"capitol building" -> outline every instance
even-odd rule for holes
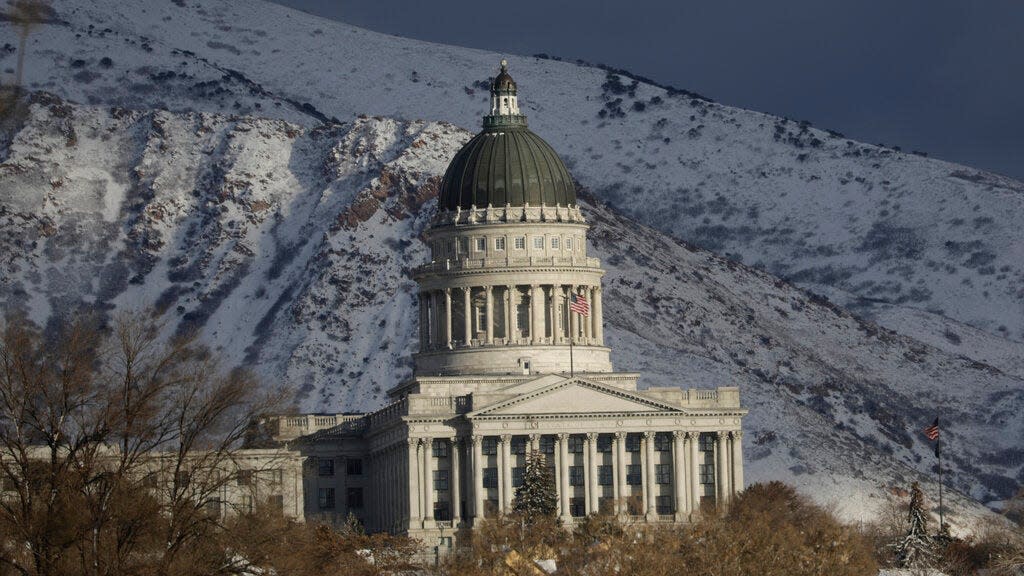
[[[517,102],[517,87],[504,64],[491,86],[490,109],[479,132],[452,158],[440,188],[436,216],[425,234],[432,258],[413,272],[418,285],[420,346],[413,376],[388,391],[389,405],[368,414],[290,416],[275,420],[273,434],[299,462],[286,510],[305,519],[342,523],[352,514],[368,529],[416,537],[427,546],[447,547],[486,517],[508,510],[523,479],[527,454],[543,453],[556,481],[560,519],[565,523],[600,511],[651,523],[687,523],[703,506],[726,502],[743,487],[742,418],[745,414],[735,387],[684,390],[677,387],[637,388],[639,373],[615,372],[603,334],[602,268],[599,260],[587,254],[587,222],[577,203],[573,180],[556,152],[529,128]]]

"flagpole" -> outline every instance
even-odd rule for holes
[[[939,533],[941,534],[944,530],[945,525],[944,520],[943,491],[943,485],[944,485],[941,454],[941,445],[942,441],[941,436],[937,439],[936,448],[936,454],[938,461],[939,491],[939,510],[940,522]]]
[[[573,355],[574,333],[570,337],[570,378],[574,377],[574,368]]]

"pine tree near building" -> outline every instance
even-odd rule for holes
[[[554,480],[546,464],[546,460],[543,454],[533,450],[527,457],[522,486],[517,489],[512,504],[513,510],[523,515],[528,524],[540,518],[554,518],[558,511],[558,498]]]
[[[908,509],[908,527],[907,534],[894,545],[898,568],[925,568],[930,566],[935,558],[934,542],[927,532],[927,513],[925,509],[924,496],[918,482],[913,482],[911,489],[911,498]]]

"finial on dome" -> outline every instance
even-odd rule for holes
[[[506,59],[502,59],[500,62],[500,68],[501,72],[506,72],[507,74],[508,67],[508,63]]]

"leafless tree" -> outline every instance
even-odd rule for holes
[[[224,487],[236,484],[241,470],[236,458],[251,424],[276,405],[277,398],[261,392],[253,376],[244,370],[224,370],[211,353],[191,338],[162,340],[158,324],[139,314],[120,318],[104,331],[84,321],[69,326],[49,338],[23,320],[6,322],[0,341],[0,526],[0,574],[43,575],[67,573],[101,575],[131,573],[174,574],[239,572],[245,567],[232,560],[223,514],[211,513],[211,506],[219,507]]]

